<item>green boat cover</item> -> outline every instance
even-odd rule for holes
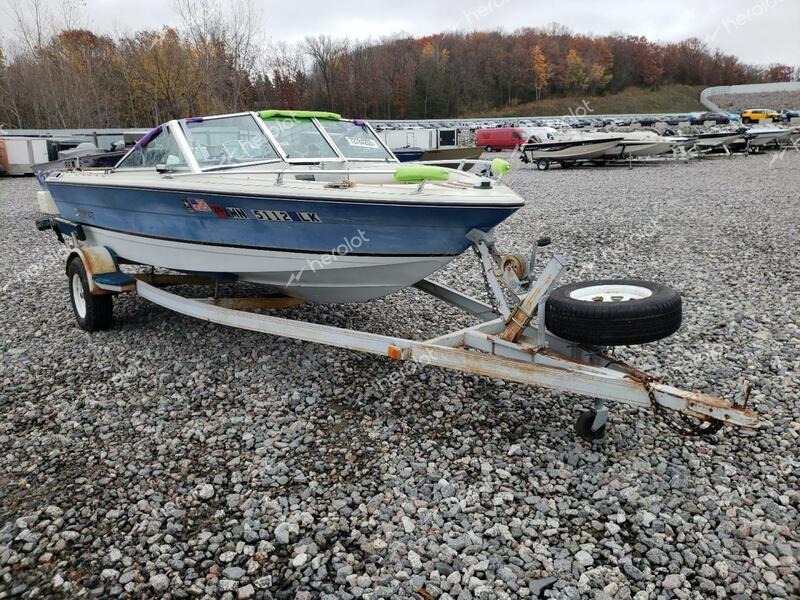
[[[333,120],[337,121],[341,120],[341,115],[336,113],[320,111],[294,110],[263,110],[258,113],[261,119],[265,120],[273,118],[309,119],[314,118],[326,120]]]
[[[438,181],[446,181],[449,177],[449,173],[445,168],[428,165],[410,165],[398,167],[394,175],[395,181],[402,183],[420,183],[427,180]]]
[[[499,174],[505,174],[511,171],[511,167],[508,161],[498,158],[492,159],[491,168],[491,172]]]

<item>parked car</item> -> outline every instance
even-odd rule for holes
[[[479,129],[476,134],[476,146],[481,147],[488,152],[504,150],[511,150],[515,148],[526,141],[526,135],[523,128],[515,127],[494,127]]]
[[[725,113],[717,112],[705,112],[698,115],[697,120],[700,124],[711,121],[716,124],[721,125],[730,123],[730,119]]]
[[[796,110],[783,110],[781,114],[781,120],[788,121],[794,118],[800,118],[800,111]]]
[[[740,113],[741,118],[743,123],[757,122],[765,119],[769,119],[773,121],[780,121],[780,114],[774,110],[762,108],[754,108],[752,109],[748,109]]]
[[[641,126],[650,127],[656,124],[658,120],[655,116],[644,116],[640,118],[639,117],[638,121]]]

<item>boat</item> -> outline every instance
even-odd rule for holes
[[[745,139],[749,147],[763,147],[772,144],[778,145],[782,142],[790,140],[792,135],[792,129],[775,126],[766,125],[764,126],[754,126],[748,129],[744,135]]]
[[[47,178],[52,172],[69,168],[74,170],[103,169],[111,169],[127,154],[127,150],[120,150],[102,151],[96,148],[91,152],[87,147],[82,150],[74,153],[68,152],[59,152],[60,157],[56,160],[33,166],[33,172],[40,184],[44,186]]]
[[[694,145],[701,150],[709,150],[723,147],[727,148],[732,144],[739,141],[744,140],[744,134],[740,129],[734,130],[725,130],[711,131],[700,133],[695,136]]]
[[[432,149],[424,151],[421,157],[421,161],[430,164],[435,163],[441,166],[451,168],[462,168],[468,171],[474,164],[473,160],[481,158],[484,149],[477,147],[456,147],[454,148],[446,148]]]
[[[410,286],[446,265],[472,245],[466,235],[475,229],[487,233],[525,204],[522,198],[500,181],[509,164],[498,160],[490,162],[492,177],[431,165],[401,165],[366,122],[313,111],[264,111],[171,120],[146,133],[113,169],[70,169],[53,171],[42,181],[57,213],[51,223],[60,235],[76,236],[89,245],[108,248],[120,261],[263,284],[283,294],[314,302],[331,303],[371,300]]]
[[[392,152],[400,162],[412,162],[421,160],[425,152],[422,148],[416,147],[403,147],[401,148],[393,148]]]
[[[655,132],[646,130],[625,132],[622,139],[617,146],[608,150],[605,156],[623,158],[638,158],[658,156],[685,147],[690,142],[691,138],[667,136],[662,136]]]
[[[521,154],[524,162],[536,162],[540,169],[548,169],[551,162],[556,162],[564,166],[580,161],[604,158],[608,152],[618,147],[624,136],[616,134],[589,134],[581,132],[563,132],[559,133],[547,133],[547,139],[542,140],[538,135],[533,135],[526,144],[521,146]]]

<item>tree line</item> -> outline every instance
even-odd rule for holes
[[[263,108],[306,108],[335,111],[354,117],[394,119],[451,117],[536,101],[544,97],[610,94],[631,86],[653,88],[672,83],[707,86],[800,79],[800,70],[780,63],[767,66],[748,65],[694,38],[675,43],[657,44],[642,37],[619,35],[593,36],[579,34],[559,25],[513,31],[451,32],[421,37],[395,36],[374,40],[351,40],[322,35],[310,36],[300,43],[262,43],[259,26],[263,17],[250,0],[232,0],[223,12],[215,0],[173,0],[173,5],[183,18],[183,26],[121,35],[99,35],[80,26],[80,0],[62,0],[62,18],[47,13],[44,0],[27,0],[14,5],[17,36],[0,51],[0,126],[24,128],[144,127],[173,118]]]

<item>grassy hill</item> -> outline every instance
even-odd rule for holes
[[[655,90],[630,87],[619,93],[600,96],[562,97],[548,97],[536,102],[530,102],[477,115],[482,117],[511,116],[547,116],[576,114],[577,116],[599,114],[655,113],[664,112],[690,112],[706,110],[699,100],[703,86],[667,85]]]

